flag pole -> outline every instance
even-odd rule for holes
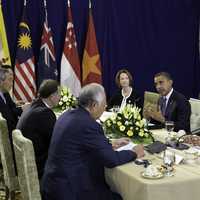
[[[89,0],[89,9],[91,9],[91,0]]]
[[[24,1],[24,6],[26,6],[27,1],[25,0]]]
[[[70,0],[68,0],[68,7],[70,7]]]
[[[46,0],[44,0],[44,4],[45,14],[45,20],[47,24],[47,4]]]

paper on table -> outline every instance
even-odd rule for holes
[[[175,164],[180,164],[183,159],[184,159],[183,156],[181,156],[177,154],[175,154]]]
[[[128,150],[132,150],[134,146],[138,145],[133,143],[134,142],[129,142],[128,144],[123,146],[116,149],[116,151]]]

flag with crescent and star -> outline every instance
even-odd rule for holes
[[[67,7],[68,20],[66,33],[64,47],[61,63],[61,75],[60,79],[61,85],[63,85],[69,88],[74,96],[78,97],[81,87],[81,72],[79,58],[77,47],[77,45],[73,22],[71,9],[69,0],[68,3],[68,9]]]
[[[14,72],[14,91],[13,89],[15,99],[21,101],[25,102],[29,102],[33,100],[35,98],[36,92],[35,71],[35,61],[32,48],[32,43],[30,31],[30,28],[27,21],[26,12],[26,7],[24,7],[24,11],[22,19],[19,25],[19,32],[17,42],[17,49],[15,65]]]
[[[97,43],[96,37],[94,24],[92,14],[91,7],[89,10],[89,18],[88,29],[87,33],[85,46],[82,64],[82,79],[83,85],[94,82],[98,83],[102,83],[102,69],[101,65],[100,56]]]
[[[45,14],[46,14],[43,28],[43,32],[41,41],[40,54],[38,63],[37,68],[37,85],[39,86],[44,79],[52,79],[57,80],[58,78],[57,64],[56,63],[54,46],[52,34],[51,29],[48,24],[47,15],[47,10],[45,10]]]

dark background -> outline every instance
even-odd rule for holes
[[[109,97],[116,89],[114,78],[115,74],[120,68],[125,67],[131,72],[134,78],[134,88],[142,95],[145,90],[155,91],[153,83],[153,75],[158,72],[163,71],[168,71],[172,76],[174,80],[174,88],[188,97],[197,97],[200,90],[200,74],[199,51],[199,28],[200,0],[92,0],[92,8],[98,44],[101,56],[101,60],[103,68],[103,83]],[[59,71],[66,29],[67,17],[66,8],[67,0],[47,0],[48,20],[52,29],[58,67]],[[17,38],[18,26],[22,15],[23,5],[23,0],[2,0],[2,5],[12,62],[14,64]],[[33,44],[34,53],[37,61],[39,52],[44,16],[44,8],[42,0],[27,0],[27,12]],[[88,16],[88,0],[71,0],[72,8],[72,13],[74,21],[80,59],[82,60],[83,51],[86,33]]]

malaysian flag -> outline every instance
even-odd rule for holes
[[[44,24],[42,37],[41,42],[40,54],[38,63],[37,74],[37,85],[39,86],[44,79],[52,79],[57,80],[58,78],[57,66],[55,57],[55,53],[52,35],[50,27],[48,25],[47,14],[46,7],[45,9],[46,15]]]
[[[78,97],[81,87],[81,81],[80,63],[77,48],[76,38],[75,34],[74,27],[71,10],[70,6],[70,2],[68,0],[68,19],[66,35],[65,40],[64,49],[61,62],[61,81],[60,79],[61,84],[69,88],[74,96]]]
[[[35,73],[35,65],[33,53],[32,48],[32,42],[30,33],[30,29],[27,22],[27,18],[26,13],[24,8],[24,10],[22,20],[19,25],[19,33],[17,43],[17,49],[15,65],[14,74],[14,95],[15,99],[21,101],[26,102],[30,102],[34,98],[36,94]]]

